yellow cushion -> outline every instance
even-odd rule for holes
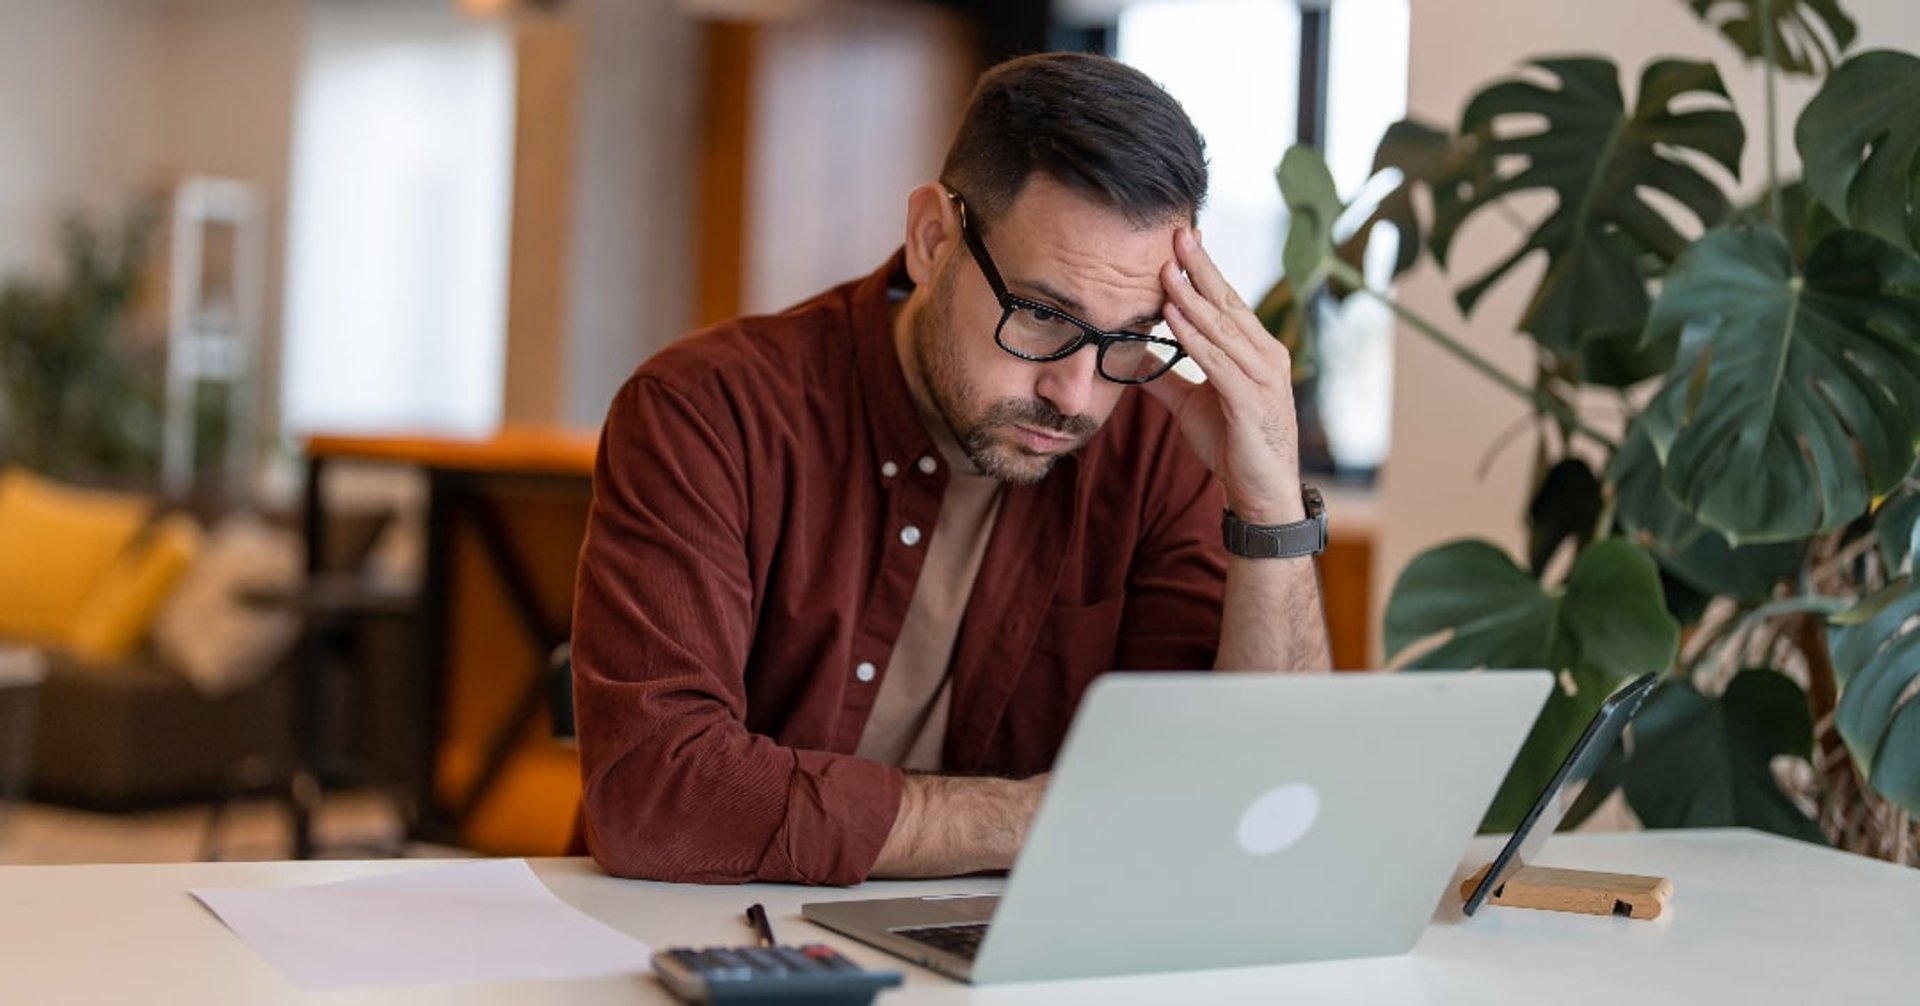
[[[64,642],[69,651],[88,659],[109,660],[126,656],[145,638],[157,612],[196,557],[202,536],[197,522],[189,514],[173,513],[159,521],[126,550],[96,579],[70,626]]]
[[[137,496],[78,489],[45,479],[17,466],[0,470],[0,636],[26,641],[53,643],[63,641],[96,578],[108,567],[139,532],[152,508],[152,502]]]

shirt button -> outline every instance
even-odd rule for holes
[[[930,475],[935,473],[937,469],[937,462],[930,456],[923,456],[918,459],[917,466],[922,473]]]
[[[876,676],[876,669],[873,663],[863,661],[856,666],[855,671],[855,676],[859,681],[864,683],[873,681]]]
[[[901,530],[899,538],[903,544],[910,547],[915,545],[921,540],[922,532],[916,526],[908,525]]]
[[[899,466],[893,461],[887,461],[880,467],[884,478],[893,478],[899,473]]]

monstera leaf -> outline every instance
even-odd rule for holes
[[[1840,8],[1837,0],[1687,0],[1688,5],[1699,18],[1719,29],[1723,35],[1751,59],[1767,59],[1770,53],[1774,65],[1786,72],[1804,75],[1825,74],[1855,38],[1855,24]]]
[[[1920,298],[1920,262],[1858,231],[1837,232],[1816,246],[1803,275],[1795,271],[1785,239],[1769,229],[1728,229],[1707,234],[1673,267],[1649,321],[1649,337],[1685,337],[1674,373],[1641,417],[1664,466],[1663,486],[1670,497],[1734,544],[1791,540],[1838,528],[1862,514],[1873,497],[1894,487],[1913,465],[1920,432]]]
[[[1296,295],[1305,304],[1325,284],[1333,253],[1333,227],[1345,208],[1324,159],[1310,148],[1295,145],[1284,154],[1277,176],[1289,214],[1288,231],[1283,248],[1283,269]]]
[[[1907,626],[1920,612],[1920,589],[1907,577],[1834,619],[1829,634],[1830,648],[1843,691],[1833,720],[1862,774],[1875,790],[1912,814],[1920,814],[1920,701],[1909,695],[1920,674],[1920,633]]]
[[[1526,308],[1519,326],[1557,357],[1573,358],[1586,342],[1639,332],[1649,306],[1640,260],[1647,253],[1663,263],[1672,261],[1688,244],[1675,224],[1649,200],[1649,193],[1659,193],[1711,227],[1731,211],[1727,197],[1698,168],[1704,158],[1736,174],[1746,134],[1711,63],[1669,60],[1652,63],[1643,74],[1635,107],[1626,109],[1615,64],[1599,58],[1546,59],[1534,64],[1554,78],[1554,87],[1519,78],[1498,83],[1474,96],[1463,116],[1459,133],[1487,137],[1479,155],[1496,170],[1485,183],[1473,188],[1456,213],[1437,214],[1431,248],[1442,265],[1462,223],[1480,210],[1514,194],[1543,191],[1555,197],[1555,208],[1513,253],[1458,293],[1462,309],[1470,312],[1485,293],[1534,252],[1545,252],[1549,267]]]
[[[1371,200],[1350,206],[1341,203],[1323,157],[1310,147],[1294,146],[1285,155],[1276,175],[1291,216],[1283,251],[1284,279],[1263,297],[1256,312],[1268,330],[1285,339],[1290,327],[1305,334],[1304,342],[1311,347],[1312,300],[1324,293],[1337,297],[1361,289],[1380,300],[1417,331],[1496,384],[1532,402],[1536,410],[1559,421],[1563,429],[1576,430],[1606,445],[1612,442],[1582,422],[1568,402],[1549,389],[1524,385],[1458,340],[1368,286],[1366,278],[1335,244],[1336,234],[1347,230],[1348,221],[1370,216],[1379,204]],[[1349,239],[1343,248],[1350,251],[1355,245]]]
[[[1438,635],[1443,641],[1406,664],[1410,669],[1543,668],[1556,672],[1561,682],[1529,736],[1482,825],[1487,830],[1513,830],[1607,694],[1634,675],[1668,668],[1677,650],[1678,626],[1666,612],[1654,562],[1629,542],[1611,538],[1591,545],[1578,556],[1563,587],[1547,591],[1499,549],[1482,541],[1462,541],[1441,546],[1416,557],[1397,581],[1385,615],[1385,640],[1390,657]]]
[[[1920,493],[1909,486],[1886,500],[1875,512],[1874,528],[1880,552],[1887,569],[1897,572],[1904,571],[1909,561],[1920,550],[1914,538],[1920,534]]]
[[[1909,252],[1920,251],[1920,116],[1915,115],[1914,100],[1920,93],[1920,58],[1901,52],[1873,51],[1854,56],[1833,73],[1799,116],[1795,136],[1807,183],[1819,199],[1848,226],[1869,232]]]
[[[1793,681],[1770,669],[1748,669],[1736,674],[1722,697],[1707,697],[1682,680],[1665,682],[1633,720],[1631,754],[1625,768],[1624,791],[1636,815],[1649,827],[1753,827],[1821,844],[1826,841],[1815,823],[1781,790],[1770,769],[1774,756],[1809,757],[1814,727],[1805,695]]]
[[[1290,214],[1283,252],[1283,275],[1255,306],[1255,314],[1265,328],[1290,349],[1294,377],[1296,381],[1306,378],[1317,363],[1318,347],[1312,324],[1314,299],[1329,286],[1329,275],[1337,260],[1333,242],[1334,225],[1345,209],[1324,159],[1313,149],[1296,145],[1287,151],[1275,175]]]
[[[1799,569],[1806,550],[1806,542],[1799,540],[1734,547],[1719,532],[1702,524],[1671,499],[1663,489],[1661,464],[1644,424],[1634,423],[1608,470],[1614,488],[1617,520],[1622,528],[1653,555],[1667,572],[1686,586],[1709,595],[1725,595],[1750,606],[1769,600],[1779,582]]]
[[[1603,488],[1590,467],[1578,458],[1565,458],[1552,465],[1542,477],[1528,508],[1528,568],[1533,576],[1540,577],[1564,542],[1572,540],[1576,551],[1585,547],[1592,538],[1604,508]]]
[[[1378,206],[1351,242],[1343,243],[1342,252],[1351,262],[1369,239],[1376,224],[1389,223],[1398,231],[1399,241],[1394,269],[1395,276],[1413,266],[1418,258],[1425,232],[1413,198],[1416,188],[1427,188],[1439,219],[1458,218],[1464,210],[1459,193],[1486,184],[1491,165],[1478,154],[1486,138],[1482,136],[1453,137],[1445,131],[1411,118],[1390,124],[1378,145],[1372,167],[1375,176],[1390,170],[1400,173],[1400,183],[1381,198]]]
[[[1399,182],[1380,188],[1368,201],[1372,211],[1352,232],[1335,242],[1334,223],[1346,212],[1323,157],[1311,147],[1295,146],[1285,154],[1276,175],[1291,216],[1301,223],[1289,226],[1284,264],[1292,285],[1305,285],[1316,278],[1315,273],[1333,257],[1362,272],[1366,249],[1379,223],[1393,224],[1400,236],[1394,270],[1395,275],[1414,265],[1420,251],[1422,227],[1412,199],[1415,187],[1426,186],[1443,212],[1453,210],[1455,186],[1481,163],[1471,155],[1477,144],[1471,139],[1456,140],[1445,132],[1412,119],[1391,124],[1378,146],[1367,190],[1373,190],[1386,171],[1396,172]],[[1286,305],[1271,291],[1257,311],[1266,322],[1268,301],[1276,314]]]
[[[1781,186],[1777,193],[1762,193],[1750,203],[1738,209],[1728,222],[1728,226],[1778,226],[1787,238],[1795,261],[1804,261],[1815,246],[1833,233],[1847,228],[1816,198],[1803,180],[1796,180]],[[1774,217],[1776,202],[1778,209],[1778,220]]]

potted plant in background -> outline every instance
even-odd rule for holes
[[[1546,59],[1475,94],[1452,132],[1406,121],[1388,131],[1375,160],[1401,180],[1368,206],[1344,207],[1318,154],[1291,150],[1278,173],[1292,215],[1283,283],[1261,303],[1269,328],[1290,333],[1317,296],[1372,296],[1496,385],[1531,402],[1539,432],[1526,557],[1479,540],[1445,543],[1414,558],[1395,583],[1384,623],[1386,650],[1409,667],[1550,667],[1561,681],[1484,824],[1509,830],[1605,695],[1638,672],[1664,671],[1663,684],[1571,816],[1574,821],[1617,787],[1648,827],[1747,825],[1911,863],[1920,862],[1912,816],[1920,810],[1919,595],[1912,572],[1920,498],[1920,208],[1920,58],[1886,50],[1846,56],[1856,29],[1835,0],[1681,0],[1765,70],[1768,96],[1760,130],[1770,177],[1760,206],[1737,209],[1722,182],[1736,177],[1748,132],[1711,63],[1668,59],[1648,65],[1629,103],[1616,65],[1601,57]],[[1400,229],[1399,270],[1430,254],[1443,270],[1462,224],[1492,210],[1520,223],[1513,253],[1456,290],[1468,314],[1526,258],[1543,254],[1547,266],[1515,327],[1535,345],[1533,380],[1516,380],[1361,276],[1358,254],[1383,221]],[[1792,131],[1806,177],[1784,185],[1777,165],[1784,138],[1772,95],[1778,74],[1812,75],[1822,83]]]
[[[16,277],[0,285],[0,462],[16,462],[61,479],[145,486],[156,479],[159,450],[158,363],[142,359],[140,349],[128,337],[126,321],[139,289],[152,236],[160,217],[156,207],[141,205],[115,227],[97,226],[77,217],[66,223],[63,234],[63,279],[44,283]]]

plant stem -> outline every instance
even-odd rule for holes
[[[1776,82],[1778,76],[1776,35],[1778,28],[1774,13],[1774,0],[1759,0],[1759,17],[1764,69],[1766,145],[1769,220],[1775,228],[1783,228],[1784,209],[1780,187]]]
[[[1723,663],[1727,649],[1734,643],[1747,637],[1765,620],[1781,615],[1833,615],[1845,610],[1854,603],[1851,599],[1818,595],[1807,595],[1774,601],[1760,606],[1748,613],[1720,643],[1713,659],[1713,663]]]
[[[1570,430],[1581,434],[1610,451],[1617,451],[1619,445],[1609,437],[1583,423],[1566,402],[1521,383],[1429,321],[1401,305],[1397,300],[1369,286],[1363,276],[1345,262],[1334,260],[1329,265],[1329,273],[1344,285],[1364,293],[1386,306],[1398,317],[1471,368],[1497,385],[1530,402],[1536,409],[1554,416]]]
[[[1716,659],[1722,643],[1743,621],[1737,606],[1733,606],[1730,600],[1723,599],[1731,608],[1724,616],[1713,620],[1713,608],[1700,620],[1698,634],[1684,645],[1675,665],[1684,676],[1690,675],[1699,670],[1711,657]]]
[[[1807,579],[1816,586],[1838,575],[1845,573],[1845,569],[1866,553],[1880,547],[1881,541],[1878,527],[1841,548],[1830,557],[1811,564],[1807,572]]]
[[[1793,641],[1806,663],[1809,681],[1807,694],[1817,752],[1811,760],[1814,766],[1826,766],[1826,777],[1821,779],[1822,786],[1830,789],[1842,784],[1835,776],[1851,774],[1852,766],[1845,743],[1833,719],[1838,699],[1837,676],[1832,661],[1824,621],[1810,614],[1796,618],[1790,631]]]

